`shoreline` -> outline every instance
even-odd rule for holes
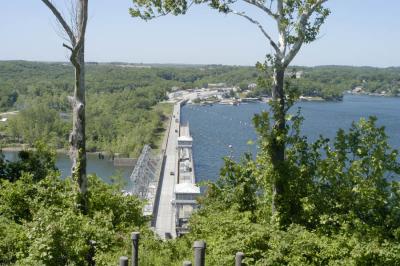
[[[12,152],[29,151],[33,151],[37,149],[30,147],[29,147],[7,146],[9,147],[1,147],[0,150],[3,152]],[[65,149],[57,149],[55,150],[57,154],[63,154],[67,155],[69,154],[69,150]],[[94,155],[100,153],[104,155],[109,155],[109,153],[104,151],[97,151],[95,152],[86,152],[86,154]]]
[[[260,103],[267,103],[271,100],[269,99],[256,99],[258,100],[242,101],[236,101],[238,102],[230,101],[221,101],[209,102],[205,101],[201,102],[191,102],[187,104],[193,105],[204,106],[217,104],[215,105],[230,105],[234,106],[243,104]],[[321,97],[308,97],[302,96],[296,101],[299,102],[335,102],[342,101],[342,99],[325,99]]]
[[[400,94],[396,95],[381,94],[375,93],[370,93],[366,92],[360,93],[347,92],[344,94],[348,95],[359,96],[368,96],[375,97],[392,98],[400,98]]]

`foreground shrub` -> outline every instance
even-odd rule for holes
[[[145,232],[147,219],[142,216],[142,202],[134,196],[127,196],[122,194],[117,186],[108,185],[95,176],[89,176],[91,209],[89,215],[82,215],[75,205],[74,198],[75,194],[74,183],[69,179],[63,180],[56,176],[49,176],[38,182],[33,181],[32,175],[24,173],[20,179],[12,183],[6,180],[0,182],[0,236],[0,263],[15,263],[23,265],[86,265],[92,260],[96,260],[97,265],[108,265],[116,262],[118,257],[122,255],[128,249],[130,232],[140,230]],[[94,245],[96,252],[94,258],[92,258],[90,241],[95,241]]]

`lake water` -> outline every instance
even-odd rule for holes
[[[111,180],[107,177],[114,175],[121,175],[129,181],[129,177],[132,172],[133,167],[126,167],[114,166],[113,162],[107,158],[100,160],[96,154],[87,154],[87,170],[88,174],[95,173],[105,181],[108,182]],[[58,152],[57,157],[56,167],[60,170],[62,178],[70,176],[71,171],[71,161],[68,155],[59,153]],[[17,159],[17,152],[3,152],[7,160],[14,161]]]
[[[231,156],[235,159],[239,159],[244,152],[255,152],[257,146],[247,144],[250,139],[256,142],[257,137],[251,122],[252,117],[257,113],[268,109],[268,105],[264,103],[250,103],[237,106],[223,105],[204,106],[192,105],[183,106],[181,120],[190,123],[191,133],[194,137],[193,152],[195,164],[195,173],[198,181],[207,180],[215,180],[219,174],[219,170],[223,163],[223,156]],[[362,117],[367,117],[373,115],[378,117],[378,125],[386,125],[386,132],[390,138],[389,142],[395,148],[400,149],[400,98],[345,95],[343,102],[300,102],[291,109],[294,113],[300,106],[305,119],[302,132],[312,140],[321,134],[332,139],[338,128],[349,128],[352,122],[358,120]],[[132,171],[132,167],[115,167],[112,161],[106,160],[99,160],[97,155],[88,154],[88,173],[95,173],[107,182],[109,176],[119,173],[128,179]],[[57,154],[57,166],[60,170],[63,177],[70,175],[71,164],[67,155]],[[15,159],[16,153],[5,152],[7,159]]]
[[[195,173],[198,181],[209,180],[215,180],[223,163],[223,156],[231,156],[235,159],[239,159],[244,152],[255,152],[256,145],[247,145],[249,139],[256,143],[257,137],[251,122],[252,118],[255,114],[268,109],[268,105],[264,103],[250,103],[237,106],[223,105],[204,106],[194,105],[187,105],[183,107],[181,114],[184,122],[188,121],[194,139],[193,148],[193,153],[195,164]],[[396,149],[400,149],[400,98],[346,95],[342,102],[301,102],[292,107],[291,111],[295,113],[299,106],[305,119],[303,126],[303,132],[311,141],[321,134],[329,138],[334,137],[336,132],[339,128],[348,129],[353,121],[357,121],[362,117],[374,116],[378,117],[378,124],[386,126],[386,132],[389,137],[390,144]]]

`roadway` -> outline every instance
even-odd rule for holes
[[[176,238],[175,219],[175,209],[172,204],[174,193],[174,189],[176,181],[177,172],[177,139],[179,135],[179,129],[180,121],[176,123],[176,119],[180,119],[180,107],[179,103],[174,104],[172,122],[168,134],[167,144],[165,152],[166,157],[165,160],[165,167],[163,173],[160,196],[159,199],[155,230],[157,234],[164,240],[168,232],[172,238]]]

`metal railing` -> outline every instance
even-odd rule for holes
[[[146,144],[143,149],[138,159],[134,169],[130,177],[132,184],[131,193],[144,199],[148,199],[149,185],[152,182],[157,181],[160,169],[161,164],[160,156],[156,156],[152,154],[152,150],[150,146]]]
[[[206,252],[206,242],[202,240],[198,241],[195,241],[193,245],[193,256],[194,266],[205,266]],[[139,244],[140,232],[133,232],[131,235],[132,245],[131,266],[139,266],[140,263],[139,258]],[[245,255],[243,252],[237,252],[235,256],[235,266],[244,266],[243,262]],[[129,258],[126,256],[121,256],[119,262],[119,266],[129,266]],[[182,266],[192,266],[192,262],[188,260],[184,260]]]

